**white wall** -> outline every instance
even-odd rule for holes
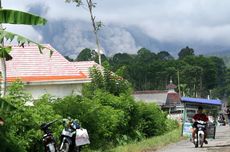
[[[31,93],[34,99],[37,99],[43,95],[48,93],[49,94],[58,97],[62,97],[73,94],[81,95],[82,85],[82,84],[78,83],[80,84],[61,84],[43,85],[25,85],[25,91]]]

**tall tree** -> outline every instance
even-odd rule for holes
[[[86,48],[82,50],[77,57],[76,61],[91,61],[96,59],[96,52],[95,51],[88,48]]]
[[[137,61],[144,63],[148,63],[153,61],[156,57],[156,54],[145,48],[142,48],[138,50],[137,55],[136,57]]]
[[[188,47],[187,45],[186,48],[180,49],[182,50],[178,53],[179,59],[182,59],[186,57],[187,56],[194,56],[194,50],[193,49]]]
[[[174,59],[172,55],[166,51],[162,51],[158,53],[157,54],[157,58],[161,60],[173,60]]]
[[[90,14],[90,18],[92,23],[93,29],[93,34],[94,32],[97,47],[98,57],[99,64],[101,65],[102,61],[101,63],[101,51],[102,51],[100,46],[98,34],[99,29],[102,27],[102,22],[100,21],[96,21],[95,18],[96,18],[93,13],[93,8],[97,7],[96,6],[96,3],[92,1],[94,0],[85,0]],[[69,2],[73,2],[77,4],[76,6],[78,7],[84,5],[83,0],[64,0],[69,3]]]

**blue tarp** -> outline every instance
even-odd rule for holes
[[[221,101],[222,100],[215,99],[211,99],[201,98],[197,98],[185,97],[181,97],[181,102],[188,103],[193,103],[202,104],[215,105],[220,106],[222,104]]]

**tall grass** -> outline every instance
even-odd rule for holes
[[[110,152],[142,152],[153,151],[163,147],[166,145],[171,144],[169,143],[174,143],[182,139],[181,134],[181,128],[177,128],[179,129],[173,130],[173,131],[160,136],[158,136],[141,141],[141,142],[129,144],[124,146],[120,146],[111,150],[107,150]]]

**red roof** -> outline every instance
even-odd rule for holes
[[[98,67],[99,69],[100,65],[94,61],[79,61],[77,62],[72,62],[75,67],[81,71],[89,78],[90,76],[90,68],[92,68],[94,66]]]
[[[7,81],[11,82],[17,79],[20,79],[25,82],[29,82],[50,81],[58,81],[79,80],[83,80],[87,79],[88,80],[87,76],[84,74],[79,70],[70,62],[64,58],[61,54],[49,45],[44,46],[48,47],[53,50],[53,53],[51,57],[50,55],[50,51],[47,49],[42,50],[42,55],[39,51],[38,47],[35,45],[29,45],[31,46],[27,46],[23,47],[13,46],[13,48],[11,52],[10,53],[13,58],[12,60],[6,62],[7,70]]]
[[[166,101],[166,105],[174,105],[182,103],[181,102],[181,100],[179,94],[176,92],[168,92]]]

